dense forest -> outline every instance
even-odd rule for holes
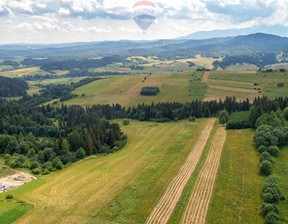
[[[215,69],[219,68],[219,67],[225,70],[228,66],[238,64],[236,63],[242,64],[246,63],[255,65],[260,68],[264,68],[267,65],[278,63],[277,56],[277,52],[267,52],[269,53],[257,54],[245,55],[231,56],[225,56],[222,62],[217,60],[213,62],[213,65]]]
[[[16,97],[25,95],[27,90],[29,89],[28,84],[28,83],[22,80],[18,79],[13,79],[0,76],[0,97]]]
[[[77,59],[65,58],[66,59],[54,57],[41,59],[39,59],[27,58],[22,61],[22,65],[28,66],[29,67],[40,66],[41,69],[45,71],[50,72],[56,70],[67,70],[72,71],[76,69],[81,70],[87,70],[91,68],[96,68],[106,66],[106,65],[118,62],[122,62],[126,60],[126,58],[118,55],[111,55],[113,56],[109,56],[98,59],[81,58]]]
[[[0,153],[4,155],[5,163],[14,168],[30,168],[34,174],[47,174],[57,169],[62,169],[64,165],[76,161],[92,154],[111,153],[120,149],[126,144],[127,138],[122,132],[118,124],[108,122],[103,116],[100,110],[96,107],[87,108],[85,109],[79,106],[55,108],[48,106],[40,108],[25,107],[16,103],[11,103],[1,100],[0,111]]]

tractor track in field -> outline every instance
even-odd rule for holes
[[[154,208],[151,213],[147,220],[146,224],[155,224],[159,223],[163,224],[168,222],[169,219],[173,212],[176,205],[179,200],[183,190],[195,169],[199,161],[206,144],[213,128],[216,119],[213,118],[208,120],[205,127],[202,132],[200,137],[198,141],[195,145],[192,151],[178,173],[170,183],[167,188],[164,194]]]
[[[182,217],[181,224],[201,224],[205,223],[205,221],[210,201],[212,195],[217,173],[219,165],[223,147],[225,142],[226,137],[226,133],[224,127],[220,127],[217,131],[212,141],[209,152],[208,156],[202,169],[201,170],[191,194],[189,201],[185,209]]]

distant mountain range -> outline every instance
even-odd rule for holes
[[[123,41],[113,41],[99,42],[81,43],[41,45],[18,44],[10,45],[0,45],[0,58],[31,57],[68,57],[72,58],[83,57],[100,57],[112,55],[131,56],[158,56],[172,59],[181,57],[182,58],[194,57],[196,55],[200,55],[208,57],[229,56],[237,55],[254,54],[271,51],[288,51],[288,38],[269,34],[259,33],[254,34],[243,35],[232,37],[226,37],[212,38],[200,40],[190,39],[180,39],[148,41],[131,41],[127,40]]]
[[[247,35],[257,33],[263,33],[275,35],[283,37],[288,37],[288,26],[280,25],[269,26],[265,25],[259,25],[251,27],[240,29],[226,29],[222,30],[204,31],[196,32],[191,34],[187,36],[176,38],[179,39],[206,39],[222,37],[232,37],[242,35]]]

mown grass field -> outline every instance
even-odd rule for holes
[[[187,121],[173,122],[162,124],[146,122],[140,122],[132,121],[129,126],[123,127],[123,131],[128,134],[129,138],[128,145],[122,150],[114,154],[93,158],[93,157],[77,163],[65,170],[50,175],[45,179],[46,183],[41,182],[42,185],[30,192],[23,190],[20,195],[21,189],[29,189],[32,183],[37,184],[37,180],[10,192],[18,198],[32,204],[35,208],[25,214],[16,222],[20,223],[70,223],[74,222],[97,223],[114,223],[115,219],[119,223],[143,223],[147,217],[152,206],[155,202],[155,198],[161,194],[171,179],[182,165],[201,132],[205,120],[199,120],[193,123]],[[48,209],[44,209],[46,205]],[[5,196],[6,193],[0,196]]]
[[[254,132],[251,130],[228,130],[227,135],[226,142],[224,147],[216,181],[214,191],[208,212],[206,222],[207,224],[238,223],[252,223],[259,224],[264,222],[261,211],[262,199],[261,193],[263,184],[263,179],[259,174],[259,160],[257,151],[255,149],[253,141]]]
[[[244,82],[257,83],[256,89],[260,87],[263,93],[263,95],[273,98],[277,97],[286,96],[288,92],[288,72],[283,72],[275,71],[271,72],[257,71],[257,73],[249,73],[241,72],[226,71],[222,72],[214,72],[210,73],[209,79],[224,80],[232,81],[237,82]],[[277,87],[277,83],[284,83],[284,87]]]
[[[279,223],[282,224],[287,224],[288,222],[288,212],[287,214],[288,208],[288,190],[287,186],[288,168],[288,159],[287,161],[288,155],[288,148],[287,146],[283,148],[282,147],[279,157],[275,159],[275,163],[274,170],[273,174],[277,176],[279,180],[279,181],[278,185],[283,195],[285,196],[286,200],[279,202],[280,218]]]
[[[201,82],[203,72],[181,72],[177,73],[168,73],[145,75],[122,76],[118,76],[94,82],[76,89],[73,93],[78,95],[79,97],[73,99],[66,102],[65,103],[69,105],[74,104],[78,104],[83,106],[97,104],[114,104],[118,103],[124,106],[136,106],[143,103],[148,104],[162,102],[188,102],[196,99],[200,100],[205,97],[206,89],[208,88],[207,84]],[[156,86],[160,88],[160,93],[156,96],[141,96],[140,93],[142,86]]]

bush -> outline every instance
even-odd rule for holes
[[[263,152],[260,156],[259,158],[259,162],[261,163],[265,160],[266,160],[272,163],[273,165],[274,161],[271,155],[267,152]]]
[[[261,174],[265,175],[266,176],[271,175],[273,170],[273,168],[272,163],[266,160],[264,160],[260,165],[260,170]]]
[[[265,217],[265,219],[264,223],[267,224],[275,224],[279,218],[277,214],[274,212],[269,212]]]
[[[190,116],[188,120],[191,122],[195,122],[196,119],[195,116]]]
[[[159,87],[147,86],[145,87],[143,87],[140,93],[141,95],[148,96],[153,96],[157,95],[160,91]]]
[[[85,151],[82,147],[78,149],[75,154],[76,159],[80,160],[84,158],[86,156],[86,152]]]
[[[47,175],[51,173],[48,169],[45,169],[42,173],[42,175]]]
[[[284,113],[284,117],[287,121],[288,119],[288,107],[286,107],[283,112]]]
[[[130,121],[126,119],[125,120],[124,119],[122,123],[125,127],[126,126],[130,124]]]
[[[270,153],[271,156],[278,156],[280,152],[279,148],[276,146],[270,146],[269,148],[268,146],[267,152]]]
[[[267,150],[268,149],[264,146],[259,146],[261,147],[258,147],[257,151],[260,153],[266,152]]]
[[[250,121],[250,111],[247,111],[243,112],[236,112],[231,114],[228,121],[226,129],[245,129],[250,128],[252,127]]]
[[[268,213],[272,212],[276,212],[274,213],[279,214],[279,209],[277,205],[275,204],[267,203],[263,203],[261,207],[262,211],[265,217]]]
[[[63,169],[63,165],[61,161],[57,156],[52,162],[52,166],[55,168],[59,170]]]
[[[40,167],[33,169],[32,172],[33,174],[37,175],[41,174],[42,171]]]
[[[37,161],[33,161],[31,164],[30,169],[33,170],[39,167],[40,166],[38,162]]]
[[[8,195],[7,194],[5,198],[8,199],[13,199],[13,195],[9,194]]]

